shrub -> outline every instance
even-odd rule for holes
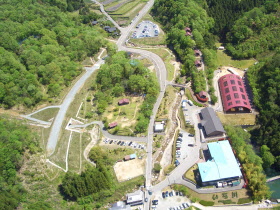
[[[239,204],[250,203],[251,201],[251,199],[249,198],[239,198],[237,204]]]
[[[214,204],[214,202],[212,201],[208,201],[202,200],[198,202],[200,203],[200,204],[204,206],[213,206]]]
[[[227,204],[236,204],[236,202],[231,201],[233,200],[227,199],[229,200],[221,200],[217,201],[220,203]]]

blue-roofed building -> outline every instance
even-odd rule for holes
[[[201,179],[202,183],[203,186],[210,185],[214,185],[218,183],[216,182],[225,182],[234,181],[240,179],[242,176],[242,174],[238,164],[228,140],[224,140],[226,141],[220,141],[211,143],[207,143],[211,157],[207,162],[202,163],[198,163],[198,166]]]

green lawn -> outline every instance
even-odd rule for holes
[[[241,60],[234,60],[223,51],[221,50],[217,50],[217,57],[218,65],[221,66],[232,66],[243,70],[249,67],[255,63],[255,60],[251,59],[245,60],[247,59]]]
[[[35,114],[31,115],[31,117],[41,120],[45,121],[49,121],[51,119],[55,117],[59,109],[60,108],[50,108],[43,110]]]
[[[172,53],[171,54],[167,48],[162,48],[154,49],[146,48],[145,50],[151,51],[152,52],[158,55],[164,62],[167,69],[167,79],[168,81],[172,81],[173,80],[175,68],[170,62],[175,60],[173,59],[175,59]]]

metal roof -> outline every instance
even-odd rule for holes
[[[121,201],[117,201],[119,202],[114,203],[111,208],[108,209],[111,210],[131,210],[131,209],[130,205],[126,205],[125,202]]]
[[[219,119],[216,115],[213,109],[209,107],[207,107],[201,110],[201,114],[203,119],[202,120],[202,124],[205,130],[207,136],[208,135],[209,135],[216,131],[222,132],[225,133],[225,131]]]
[[[232,108],[236,108],[241,107],[251,110],[251,107],[242,78],[240,76],[233,74],[228,74],[221,77],[218,82],[219,84],[221,95],[221,99],[222,97],[224,111],[228,111]]]
[[[226,141],[221,141],[210,143],[207,144],[212,158],[212,161],[208,161],[203,163],[198,163],[198,166],[202,181],[202,182],[206,182],[211,181],[220,180],[233,177],[241,177],[242,175],[239,167],[228,140],[224,140]]]

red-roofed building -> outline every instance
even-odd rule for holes
[[[201,54],[202,54],[200,50],[197,49],[195,50],[194,51],[195,56],[201,56]]]
[[[187,32],[192,32],[192,30],[188,27],[186,27],[185,30]]]
[[[188,36],[192,36],[192,33],[190,32],[186,32],[186,34],[184,35]]]
[[[129,99],[121,99],[120,101],[119,99],[118,105],[124,105],[129,104]]]
[[[218,82],[220,90],[223,106],[225,112],[249,112],[251,111],[251,107],[242,78],[240,76],[233,74],[228,74],[221,77]]]
[[[199,97],[202,98],[206,98],[207,97],[207,93],[204,91],[200,91],[199,93]]]
[[[110,123],[108,126],[110,129],[115,127],[119,124],[116,122],[112,122],[114,123]]]
[[[197,67],[201,67],[201,65],[202,65],[200,60],[196,60],[195,63],[196,68]]]

